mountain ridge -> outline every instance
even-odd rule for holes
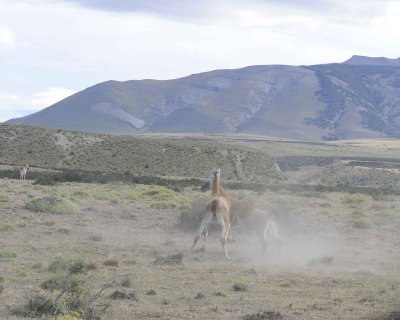
[[[11,119],[5,123],[16,124],[25,124],[63,129],[116,134],[131,134],[147,132],[234,132],[258,134],[301,140],[329,140],[363,138],[400,137],[400,68],[392,65],[379,65],[374,58],[354,56],[343,63],[306,66],[274,65],[264,65],[250,66],[237,69],[223,69],[210,71],[170,80],[157,80],[153,79],[120,81],[110,80],[94,85],[36,113],[21,118]],[[360,57],[364,64],[354,64]]]

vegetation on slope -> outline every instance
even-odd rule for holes
[[[145,176],[182,177],[208,178],[211,167],[216,165],[222,167],[222,174],[225,180],[233,180],[247,182],[266,182],[272,179],[280,179],[281,175],[273,159],[264,152],[240,146],[203,142],[174,141],[140,138],[128,136],[117,136],[93,134],[23,126],[0,124],[0,163],[15,165],[29,164],[31,166],[53,169],[64,169],[108,173],[121,173]]]

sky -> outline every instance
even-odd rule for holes
[[[342,62],[354,55],[395,58],[400,57],[400,0],[187,0],[183,1],[173,0],[0,0],[0,122],[38,111],[74,93],[103,81],[112,80],[123,81],[137,79],[170,79],[217,69],[236,68],[252,65],[284,64],[291,65],[309,65],[325,63]]]

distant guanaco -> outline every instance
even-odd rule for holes
[[[20,174],[20,180],[25,180],[26,175],[29,168],[29,166],[27,165],[23,166],[18,168],[20,169],[18,169]]]

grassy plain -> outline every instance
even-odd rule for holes
[[[0,319],[24,319],[18,311],[24,310],[29,299],[36,295],[56,297],[60,294],[62,285],[51,286],[62,281],[67,273],[56,272],[58,265],[72,265],[76,273],[68,273],[86,290],[99,291],[108,284],[95,301],[100,305],[110,304],[100,315],[103,319],[385,319],[390,313],[399,309],[400,283],[400,200],[398,196],[388,195],[379,198],[357,193],[302,191],[268,191],[262,194],[250,191],[231,191],[232,196],[253,201],[260,207],[270,211],[279,228],[283,242],[280,256],[273,242],[265,256],[260,255],[260,247],[251,231],[242,226],[233,231],[236,241],[228,245],[233,261],[225,260],[218,239],[218,227],[210,234],[205,252],[196,251],[193,255],[175,261],[168,258],[187,251],[192,243],[194,230],[180,227],[181,215],[195,201],[204,201],[208,196],[191,187],[178,192],[163,187],[125,184],[89,184],[69,183],[53,186],[32,185],[31,181],[1,179],[0,224],[0,281],[1,289]],[[52,209],[59,203],[51,199],[62,199],[71,205],[62,212]],[[44,210],[35,210],[32,204],[47,204]]]

